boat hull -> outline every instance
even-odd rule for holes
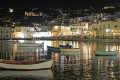
[[[79,52],[79,48],[61,48],[61,52]]]
[[[118,53],[118,51],[95,51],[95,55],[98,56],[116,56]]]
[[[61,51],[59,47],[55,47],[47,46],[48,51],[53,52],[61,52]]]
[[[46,69],[50,69],[52,65],[53,61],[54,60],[48,60],[50,61],[41,62],[43,63],[30,64],[17,64],[3,63],[1,61],[0,66],[1,69],[14,70],[37,70]]]

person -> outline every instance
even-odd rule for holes
[[[66,48],[70,47],[69,46],[68,42],[66,45]]]

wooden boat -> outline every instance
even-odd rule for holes
[[[66,45],[59,45],[59,47],[63,48],[67,48]],[[69,45],[68,48],[72,48],[72,45]]]
[[[79,52],[79,48],[61,48],[61,52]]]
[[[44,45],[44,43],[39,44],[35,43],[19,43],[18,42],[17,47],[39,47]]]
[[[51,60],[37,61],[19,61],[9,60],[5,60],[1,59],[0,62],[0,68],[4,69],[13,70],[34,70],[47,69],[51,68],[53,62],[52,58]]]
[[[49,79],[53,78],[53,74],[51,70],[49,69],[47,70],[43,70],[29,71],[20,71],[6,70],[2,70],[0,71],[1,75],[0,73],[0,78],[7,77],[12,77],[19,78],[17,77],[21,78],[19,77],[25,77],[31,79],[29,78],[33,78],[38,79],[36,78],[41,79],[39,78],[43,79],[44,79],[44,78],[48,80]]]
[[[98,56],[113,56],[118,54],[118,51],[95,51],[95,55]]]
[[[47,46],[47,50],[51,52],[61,52],[60,47],[57,47]]]

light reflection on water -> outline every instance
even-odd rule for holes
[[[15,71],[5,70],[1,70],[0,73],[0,80],[3,79],[4,80],[8,79],[9,80],[24,80],[22,79],[26,80],[26,79],[30,80],[28,79],[32,80],[33,79],[34,80],[41,79],[39,80],[44,79],[52,79],[53,78],[53,74],[52,74],[51,70],[44,70],[30,71]]]
[[[32,71],[28,74],[26,71],[20,72],[19,71],[13,72],[15,71],[0,70],[0,80],[9,80],[9,78],[12,80],[49,80],[63,80],[61,79],[68,80],[117,80],[120,78],[119,73],[120,75],[119,66],[119,58],[120,54],[117,56],[96,56],[94,55],[94,51],[115,51],[120,49],[120,44],[116,43],[100,43],[90,42],[66,41],[44,41],[44,48],[38,47],[17,47],[16,43],[9,43],[5,41],[0,41],[0,50],[1,58],[15,60],[37,60],[42,60],[46,59],[53,58],[54,60],[53,66],[51,70],[35,71],[32,72]],[[68,43],[74,47],[80,49],[80,51],[79,53],[73,52],[63,53],[51,52],[47,52],[47,45],[50,46],[54,46],[58,47],[60,44],[64,44]],[[13,74],[9,75],[9,73],[18,73],[20,74]],[[26,75],[21,75],[20,73],[25,74]],[[40,74],[44,72],[46,73],[42,74]],[[33,73],[34,74],[29,74],[31,73]],[[37,42],[39,42],[38,40]],[[42,42],[41,40],[40,42]]]

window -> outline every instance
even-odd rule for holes
[[[8,37],[8,35],[5,36]]]
[[[115,25],[114,28],[117,28],[119,26]]]
[[[21,29],[17,29],[19,30],[16,30],[16,32],[21,32]]]

